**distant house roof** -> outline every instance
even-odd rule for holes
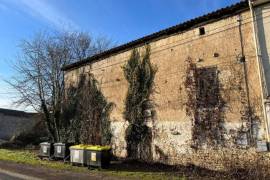
[[[3,114],[7,116],[11,116],[24,117],[29,117],[34,115],[37,113],[29,113],[22,111],[7,109],[0,108],[0,114]]]
[[[141,38],[113,48],[96,55],[87,58],[83,60],[66,66],[61,69],[65,71],[83,66],[89,63],[95,62],[119,52],[127,50],[138,46],[144,44],[146,44],[152,41],[177,33],[183,32],[206,24],[212,22],[216,21],[223,18],[232,16],[248,9],[249,7],[248,0],[245,0],[235,4],[218,10],[199,17],[193,19],[169,28],[160,31]]]

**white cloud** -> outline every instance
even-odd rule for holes
[[[6,0],[6,3],[12,3],[16,6],[21,10],[35,18],[47,21],[49,23],[54,26],[59,30],[78,30],[80,29],[78,25],[69,18],[60,10],[55,7],[47,1],[45,0],[19,0],[21,1],[15,0]]]

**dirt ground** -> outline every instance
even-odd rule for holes
[[[98,180],[102,179],[107,180],[115,180],[120,178],[110,177],[106,176],[106,175],[94,173],[78,173],[67,171],[57,170],[41,167],[35,167],[30,165],[20,164],[4,161],[0,161],[0,169],[4,169],[3,170],[21,174],[23,175],[30,176],[37,178],[51,180],[70,180],[74,179],[83,180],[90,180],[88,179]]]
[[[121,173],[126,172],[131,173],[129,172],[134,172],[135,174],[139,172],[152,173],[156,173],[165,172],[166,174],[162,179],[166,177],[169,179],[175,179],[176,177],[180,178],[187,177],[183,179],[191,179],[195,178],[206,179],[216,179],[222,177],[222,173],[210,171],[206,169],[202,169],[192,166],[193,165],[187,166],[171,166],[160,164],[153,164],[153,165],[132,161],[128,161],[126,162],[113,162],[108,170],[113,171],[120,171]],[[1,169],[21,174],[31,176],[42,179],[55,180],[55,179],[60,180],[69,180],[75,179],[82,180],[91,179],[96,180],[94,179],[100,180],[100,179],[104,180],[125,179],[137,179],[136,176],[130,177],[125,177],[109,176],[108,174],[100,172],[101,173],[91,173],[90,169],[88,173],[78,173],[70,171],[58,170],[42,167],[38,167],[24,164],[20,164],[11,162],[4,161],[0,161],[0,169]],[[196,172],[194,175],[194,171]]]

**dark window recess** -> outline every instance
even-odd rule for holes
[[[197,78],[196,82],[197,88],[197,102],[198,108],[212,108],[217,106],[219,102],[219,89],[218,72],[216,67],[212,67],[208,68],[198,68],[197,71]]]
[[[205,33],[205,28],[204,27],[200,27],[199,29],[199,33],[200,35],[204,35]]]

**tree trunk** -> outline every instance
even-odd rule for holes
[[[42,100],[42,104],[41,105],[45,118],[45,120],[48,130],[49,133],[52,138],[53,141],[56,141],[57,139],[54,129],[54,128],[51,123],[51,121],[50,114],[44,101],[45,100]]]

